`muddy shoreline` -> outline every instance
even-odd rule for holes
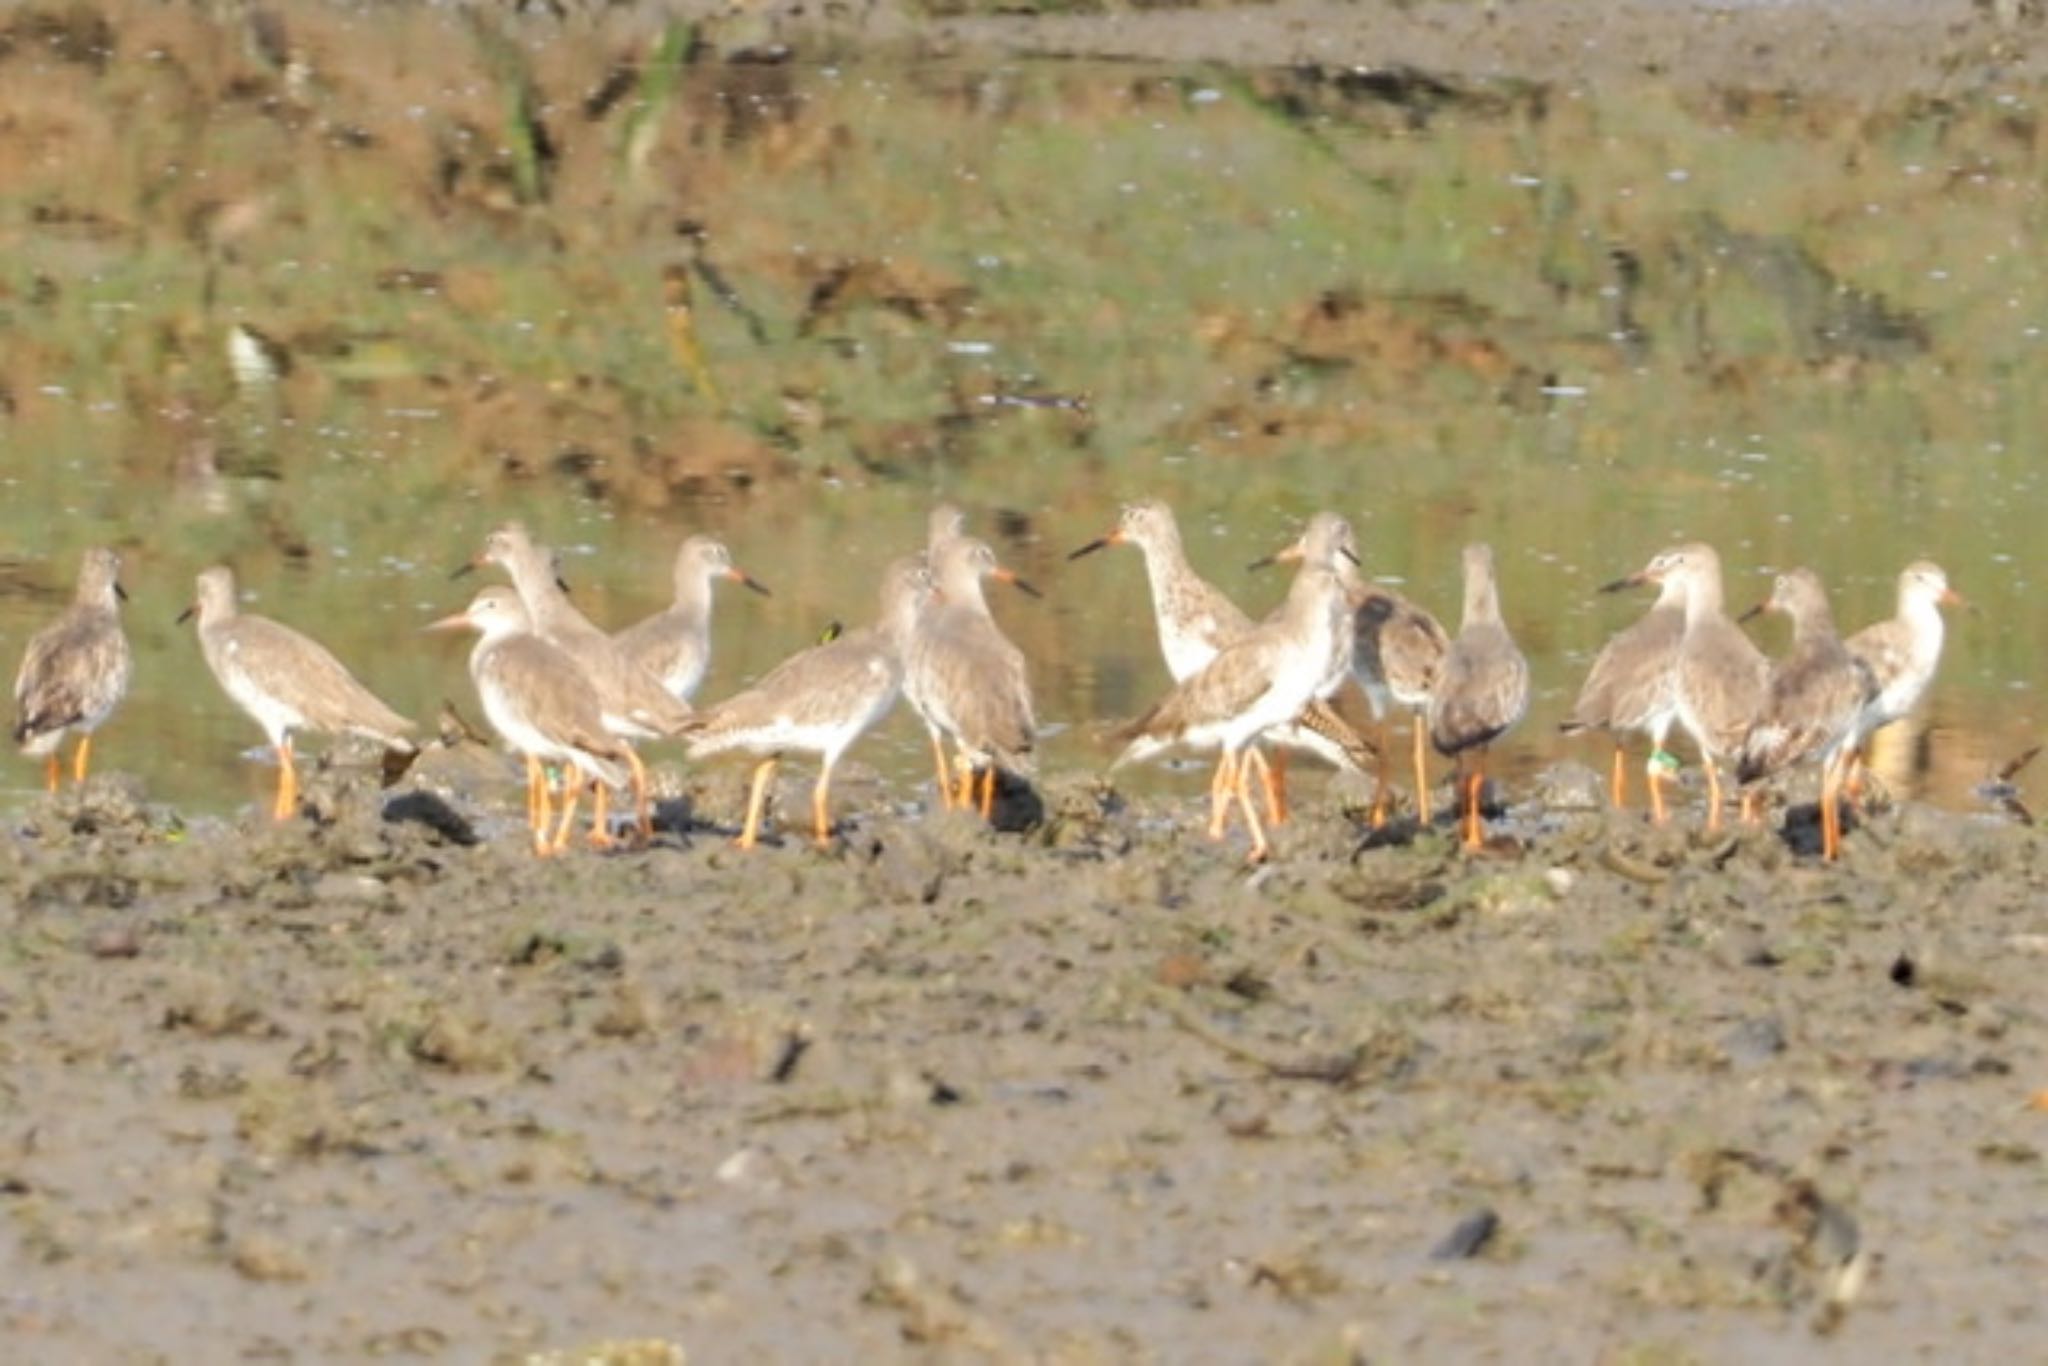
[[[1763,831],[1716,838],[1589,809],[1511,812],[1530,840],[1472,859],[1446,833],[1361,853],[1359,828],[1310,787],[1269,868],[1201,838],[1195,800],[1121,802],[1090,781],[1054,780],[1044,827],[1022,837],[915,810],[856,773],[843,842],[825,853],[794,837],[745,857],[727,845],[742,774],[692,788],[700,824],[638,853],[532,861],[509,801],[375,792],[325,776],[309,789],[317,819],[180,825],[112,778],[25,812],[0,851],[0,1047],[5,1049],[0,1326],[17,1349],[47,1360],[187,1359],[225,1348],[276,1360],[402,1354],[463,1361],[631,1342],[710,1360],[937,1357],[1337,1361],[1516,1350],[1603,1361],[1993,1353],[2033,1340],[2045,1231],[2039,1210],[2044,851],[2031,831],[1914,807],[1873,818],[1829,869]],[[783,781],[785,809],[801,811],[801,775]]]
[[[819,8],[799,0],[753,7],[733,20],[724,6],[687,2],[643,11],[701,18],[711,42],[727,48],[889,50],[930,58],[1007,56],[1410,70],[1442,78],[1531,82],[1560,87],[1641,83],[1809,94],[1877,103],[1911,95],[1954,95],[1998,84],[2034,82],[2048,72],[2048,54],[2037,9],[2018,0],[1877,0],[1873,3],[1746,3],[1742,0],[1431,0],[1400,4],[1359,4],[1336,0],[1278,0],[1270,4],[1177,8],[1076,7],[1073,12],[978,11],[971,5],[883,3],[854,12]]]

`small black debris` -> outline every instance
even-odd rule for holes
[[[778,1057],[770,1073],[770,1081],[783,1085],[792,1079],[801,1060],[811,1045],[810,1039],[803,1032],[791,1031],[785,1037]]]
[[[1493,1239],[1499,1228],[1499,1216],[1490,1208],[1482,1208],[1459,1222],[1453,1229],[1429,1254],[1430,1261],[1466,1260],[1477,1256]]]
[[[382,814],[384,821],[395,824],[416,824],[424,826],[446,841],[464,847],[475,846],[480,839],[470,821],[439,796],[429,791],[413,790],[394,796],[383,805]]]

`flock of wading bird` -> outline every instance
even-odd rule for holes
[[[998,771],[1029,775],[1037,729],[1024,657],[991,616],[982,586],[991,577],[1033,594],[945,504],[932,512],[926,549],[887,566],[875,623],[803,649],[739,694],[700,711],[689,704],[709,665],[712,585],[725,578],[766,593],[712,537],[690,536],[675,558],[673,606],[616,634],[603,631],[571,603],[552,554],[516,523],[496,528],[458,575],[493,564],[510,578],[428,628],[479,632],[468,667],[487,719],[525,766],[532,848],[545,857],[568,848],[581,789],[593,789],[592,846],[614,845],[607,794],[630,788],[637,838],[653,833],[648,785],[636,742],[677,737],[695,758],[737,748],[757,753],[739,845],[756,844],[776,763],[791,750],[821,757],[811,808],[814,838],[828,842],[831,775],[849,746],[905,697],[930,731],[940,802],[991,817]],[[1176,748],[1220,751],[1210,788],[1209,836],[1224,839],[1232,808],[1242,814],[1255,863],[1271,852],[1262,820],[1285,821],[1284,753],[1301,748],[1349,770],[1378,767],[1372,824],[1388,820],[1387,744],[1368,744],[1330,703],[1348,680],[1357,680],[1380,721],[1395,707],[1412,714],[1416,819],[1432,820],[1424,741],[1459,763],[1459,830],[1468,848],[1483,842],[1484,750],[1525,715],[1530,673],[1501,616],[1492,553],[1482,544],[1463,551],[1463,617],[1454,636],[1418,604],[1363,577],[1351,527],[1340,515],[1318,513],[1294,542],[1261,562],[1299,565],[1283,604],[1256,622],[1189,565],[1171,509],[1150,500],[1126,506],[1112,532],[1072,552],[1071,560],[1120,544],[1143,552],[1163,658],[1176,683],[1154,707],[1119,731],[1121,764]],[[1917,561],[1901,574],[1896,615],[1842,640],[1817,575],[1800,568],[1779,575],[1764,604],[1792,621],[1790,652],[1769,660],[1725,613],[1720,559],[1708,545],[1673,547],[1604,591],[1654,585],[1656,603],[1601,650],[1563,730],[1613,734],[1612,801],[1625,804],[1624,735],[1646,734],[1653,746],[1647,769],[1652,819],[1668,819],[1663,786],[1679,767],[1664,745],[1674,724],[1691,738],[1707,776],[1707,828],[1722,821],[1724,767],[1733,767],[1743,820],[1758,820],[1758,782],[1801,762],[1819,762],[1823,856],[1840,852],[1840,800],[1856,793],[1859,748],[1876,729],[1907,714],[1929,686],[1943,646],[1942,605],[1958,602],[1939,566]],[[410,722],[375,697],[326,648],[290,627],[240,610],[232,572],[217,566],[198,575],[194,614],[203,656],[225,693],[260,725],[280,762],[273,816],[286,820],[299,808],[293,732],[351,733],[385,745],[390,776],[416,756]],[[93,733],[127,693],[133,661],[119,622],[119,558],[97,548],[86,554],[73,607],[31,640],[16,681],[16,739],[58,787],[63,736],[77,734],[73,781],[85,781]],[[568,775],[556,791],[548,766]]]

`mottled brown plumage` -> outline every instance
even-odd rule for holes
[[[739,844],[751,848],[757,839],[767,785],[781,756],[792,749],[814,752],[821,756],[821,772],[813,794],[813,837],[822,844],[830,838],[829,793],[832,775],[844,751],[889,711],[900,691],[904,650],[932,596],[932,579],[920,556],[894,561],[884,574],[879,619],[874,626],[854,630],[792,656],[744,691],[698,714],[687,730],[693,759],[741,747],[767,756],[756,770]]]
[[[1685,630],[1679,647],[1674,694],[1678,721],[1699,751],[1709,785],[1707,829],[1718,829],[1721,822],[1720,763],[1735,754],[1763,707],[1768,687],[1768,660],[1725,614],[1721,564],[1716,550],[1703,543],[1687,543],[1659,553],[1637,576],[1642,582],[1660,585],[1679,583],[1685,608]]]
[[[1477,750],[1481,754],[1466,782],[1464,837],[1469,846],[1480,840],[1479,804],[1483,779],[1483,749],[1519,722],[1527,710],[1529,678],[1526,661],[1505,625],[1500,613],[1492,552],[1485,544],[1474,544],[1463,551],[1464,600],[1461,627],[1445,657],[1442,671],[1429,697],[1428,724],[1432,745],[1446,757]]]
[[[1932,682],[1943,648],[1946,630],[1940,607],[1960,604],[1963,600],[1951,589],[1942,567],[1928,561],[1917,561],[1907,566],[1898,579],[1896,615],[1858,631],[1845,642],[1847,649],[1870,669],[1878,691],[1859,717],[1852,747],[1859,747],[1874,732],[1911,712]]]
[[[511,522],[492,530],[473,564],[492,563],[507,571],[536,633],[566,651],[588,675],[608,731],[625,743],[639,838],[646,840],[652,835],[652,810],[644,766],[631,746],[634,740],[676,735],[692,714],[687,703],[665,690],[660,681],[635,662],[622,647],[571,604],[556,575],[552,556],[535,542],[521,523]],[[602,842],[607,789],[599,784],[596,795],[597,838]]]
[[[709,535],[692,535],[679,546],[672,568],[672,605],[614,634],[613,640],[632,663],[656,678],[673,697],[686,702],[693,698],[709,668],[715,583],[721,580],[737,582],[764,596],[769,590],[734,564],[725,543]]]
[[[533,632],[530,619],[514,589],[492,586],[480,592],[463,612],[434,623],[429,629],[470,628],[482,634],[469,659],[469,670],[487,718],[503,740],[526,760],[529,823],[537,855],[561,853],[567,846],[580,784],[569,782],[559,823],[550,838],[549,800],[542,762],[570,765],[593,782],[616,786],[628,781],[627,750],[607,729],[588,675],[565,650]]]
[[[1810,758],[1830,757],[1850,739],[1857,715],[1878,690],[1868,665],[1855,657],[1838,637],[1823,586],[1812,570],[1796,569],[1778,576],[1766,607],[1790,617],[1794,637],[1788,654],[1770,664],[1765,701],[1738,750],[1737,777],[1742,783],[1750,783]]]
[[[1369,700],[1374,716],[1384,724],[1388,712],[1396,707],[1408,711],[1411,716],[1413,777],[1418,820],[1427,826],[1431,815],[1425,746],[1425,716],[1449,647],[1449,635],[1431,613],[1383,585],[1354,578],[1352,585],[1355,621],[1353,673]],[[1381,825],[1386,817],[1388,784],[1383,770],[1372,813],[1373,825]],[[1383,765],[1391,746],[1383,743],[1380,750]]]
[[[1253,628],[1252,618],[1198,573],[1187,558],[1178,526],[1169,506],[1155,499],[1124,505],[1115,530],[1069,554],[1070,561],[1114,545],[1132,545],[1140,550],[1147,574],[1162,655],[1175,682],[1184,681],[1205,668],[1221,649]],[[1314,753],[1336,767],[1363,771],[1377,753],[1327,701],[1316,700],[1293,722],[1270,729],[1265,741]],[[1276,822],[1285,818],[1285,803],[1276,760],[1268,788],[1269,813]],[[1299,558],[1300,542],[1272,559]],[[1343,524],[1343,539],[1350,544],[1349,524]]]
[[[16,720],[13,739],[31,756],[46,757],[46,784],[54,792],[60,773],[57,751],[67,732],[80,736],[73,764],[74,782],[83,783],[88,770],[92,735],[124,698],[132,676],[132,654],[119,619],[119,557],[110,548],[95,548],[85,552],[72,604],[57,620],[30,639],[15,680]]]
[[[1822,766],[1821,802],[1824,858],[1834,859],[1839,847],[1838,788],[1859,716],[1880,690],[1867,664],[1855,657],[1837,636],[1823,586],[1812,571],[1799,568],[1778,576],[1765,607],[1791,617],[1794,641],[1788,654],[1770,666],[1764,703],[1737,751],[1737,779],[1746,785],[1805,760],[1818,758]]]
[[[1646,733],[1654,744],[1648,775],[1654,817],[1661,822],[1665,817],[1661,786],[1664,742],[1677,718],[1677,665],[1685,631],[1684,585],[1676,579],[1662,583],[1656,602],[1644,616],[1611,638],[1597,655],[1570,714],[1559,730],[1568,735],[1601,728],[1614,735],[1614,757],[1610,796],[1617,809],[1624,804],[1623,736],[1629,733]],[[1639,574],[1604,586],[1605,593],[1644,583]]]
[[[222,565],[203,571],[197,578],[198,635],[205,661],[225,692],[260,725],[280,759],[280,781],[272,815],[285,820],[296,810],[297,780],[290,737],[299,730],[354,734],[380,742],[388,748],[408,755],[416,749],[406,735],[413,725],[373,695],[327,649],[309,637],[268,618],[240,612],[232,572]]]
[[[1257,762],[1253,746],[1260,736],[1301,716],[1311,702],[1326,697],[1342,684],[1351,660],[1353,619],[1344,585],[1331,564],[1335,542],[1321,535],[1296,544],[1303,564],[1280,611],[1223,646],[1207,666],[1179,684],[1122,735],[1130,742],[1116,764],[1144,758],[1175,745],[1219,748],[1223,754],[1211,786],[1211,838],[1222,838],[1231,796],[1235,796],[1253,838],[1252,860],[1265,858],[1269,846],[1247,795],[1246,764]]]
[[[999,566],[991,549],[978,539],[962,537],[943,544],[931,569],[940,600],[922,614],[910,640],[905,663],[905,691],[926,722],[937,748],[942,737],[950,738],[956,749],[955,776],[963,785],[976,770],[985,770],[984,815],[993,797],[994,766],[1025,775],[1030,772],[1037,731],[1025,658],[994,622],[981,587],[985,576],[1015,581],[1015,575]]]

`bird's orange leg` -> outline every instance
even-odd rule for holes
[[[538,759],[530,753],[525,756],[526,784],[526,806],[529,831],[533,832],[542,824],[539,812],[539,805],[545,780],[544,773]]]
[[[1208,830],[1208,838],[1213,841],[1222,841],[1226,832],[1231,794],[1236,781],[1237,758],[1226,750],[1220,757],[1212,780],[1211,795],[1211,817]]]
[[[611,849],[618,843],[609,830],[609,788],[601,779],[590,783],[593,794],[593,811],[587,841],[593,849]]]
[[[645,766],[630,745],[622,745],[627,760],[639,839],[644,844],[653,838],[652,806]]]
[[[949,803],[949,807],[970,811],[974,809],[974,792],[975,770],[972,764],[964,754],[956,755],[957,789],[954,799]]]
[[[831,824],[829,816],[829,790],[832,773],[832,763],[827,761],[821,772],[814,789],[812,801],[812,810],[815,842],[821,846],[829,846],[831,839]]]
[[[549,831],[552,804],[551,789],[544,766],[536,759],[528,757],[532,769],[529,799],[529,818],[534,851],[537,856],[546,857],[549,853]]]
[[[1255,865],[1264,862],[1270,855],[1271,847],[1261,826],[1250,792],[1250,769],[1260,752],[1255,748],[1248,752],[1247,758],[1238,762],[1235,768],[1234,783],[1235,795],[1252,839],[1252,845],[1246,861]]]
[[[288,735],[277,747],[280,764],[280,774],[273,814],[273,820],[285,821],[297,813],[298,783],[290,740]]]
[[[56,751],[52,750],[46,758],[45,769],[46,791],[53,794],[59,790],[62,770],[61,762]]]
[[[1821,791],[1821,810],[1823,845],[1822,850],[1824,861],[1833,862],[1839,857],[1841,832],[1839,808],[1842,764],[1831,758],[1823,767]]]
[[[953,797],[951,768],[947,759],[940,736],[934,731],[931,738],[937,778],[936,787],[942,809],[951,810],[955,804]]]
[[[1663,780],[1659,771],[1653,766],[1646,778],[1649,790],[1653,822],[1658,825],[1664,825],[1668,818],[1668,811],[1665,804],[1662,785]]]
[[[1261,746],[1255,743],[1244,754],[1242,780],[1248,782],[1252,772],[1257,772],[1267,805],[1270,821],[1276,825],[1285,819],[1283,800],[1275,797],[1276,782],[1272,764]]]
[[[1708,807],[1706,829],[1709,833],[1719,832],[1721,826],[1721,815],[1722,793],[1717,767],[1712,758],[1703,756],[1702,761],[1708,783]]]
[[[761,761],[756,767],[751,783],[745,819],[742,830],[736,841],[737,847],[750,850],[757,845],[760,824],[769,785],[779,761],[772,756]]]
[[[979,813],[984,823],[992,820],[993,801],[996,787],[996,767],[992,764],[983,772],[979,809]]]
[[[1429,826],[1432,816],[1427,776],[1424,738],[1424,719],[1419,711],[1413,714],[1413,758],[1415,774],[1415,797],[1419,824],[1425,828]]]
[[[92,735],[88,733],[81,736],[74,755],[73,778],[75,784],[81,785],[85,783],[89,767],[89,759],[92,742]]]
[[[554,835],[546,850],[547,855],[558,855],[564,853],[568,848],[576,810],[580,797],[582,785],[572,773],[565,776],[565,792],[564,801]]]
[[[1383,721],[1380,728],[1380,740],[1377,765],[1375,775],[1375,795],[1369,818],[1370,827],[1375,830],[1383,828],[1387,819],[1388,800],[1389,746],[1388,728]]]
[[[1624,746],[1617,740],[1614,746],[1611,766],[1610,789],[1611,806],[1618,811],[1626,808],[1625,756]]]
[[[1285,823],[1289,817],[1287,797],[1287,776],[1288,766],[1287,753],[1284,748],[1275,748],[1269,763],[1261,756],[1261,775],[1271,823],[1275,825]]]
[[[1462,842],[1467,850],[1479,849],[1483,842],[1483,825],[1480,810],[1481,795],[1484,781],[1483,760],[1475,762],[1475,771],[1464,780],[1464,815]]]

